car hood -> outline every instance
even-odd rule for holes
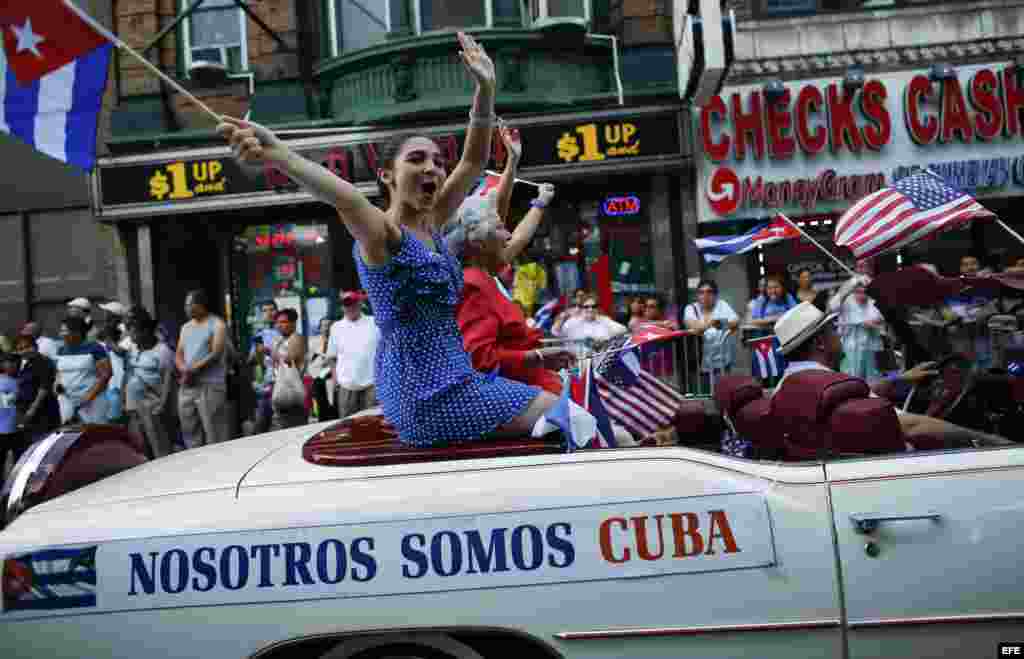
[[[26,511],[26,515],[45,513],[138,500],[221,490],[228,492],[231,498],[245,474],[261,460],[282,445],[295,440],[298,434],[310,434],[301,428],[252,437],[248,437],[180,452],[148,462],[33,507]]]

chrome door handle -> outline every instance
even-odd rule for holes
[[[850,515],[850,519],[854,525],[857,532],[866,534],[875,531],[881,522],[889,522],[919,520],[929,519],[938,522],[941,520],[941,514],[933,512],[928,512],[920,514],[895,514],[873,513],[855,513]]]

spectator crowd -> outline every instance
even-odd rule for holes
[[[96,305],[102,316],[96,320],[92,301],[79,297],[68,302],[55,336],[49,336],[40,322],[28,322],[10,335],[0,335],[0,483],[31,445],[63,425],[76,423],[123,424],[143,438],[151,458],[257,433],[343,417],[375,405],[374,362],[379,333],[372,317],[364,312],[366,296],[354,290],[341,293],[342,319],[322,319],[317,335],[308,339],[297,330],[297,313],[269,301],[260,306],[263,321],[245,353],[235,346],[225,321],[211,311],[207,293],[197,289],[186,296],[183,310],[186,321],[176,334],[139,305],[129,308],[117,301]]]

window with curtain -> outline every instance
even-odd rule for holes
[[[385,0],[328,0],[329,20],[332,24],[333,52],[338,55],[376,45],[385,41],[389,30],[389,2]]]
[[[231,0],[206,0],[189,16],[187,34],[186,65],[202,60],[222,63],[230,71],[242,71],[247,68],[246,35],[246,18],[243,11]],[[183,0],[180,4],[182,11],[189,4]]]

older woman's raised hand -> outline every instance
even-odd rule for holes
[[[539,186],[539,191],[536,199],[544,206],[548,205],[554,197],[556,190],[554,185],[549,183],[544,183]]]
[[[222,122],[216,128],[217,132],[228,141],[236,159],[247,164],[273,163],[283,161],[287,154],[287,147],[280,139],[264,126],[248,121],[222,115]]]
[[[522,151],[522,145],[520,133],[518,128],[510,127],[499,119],[499,133],[510,158],[518,162],[521,157]]]
[[[487,87],[493,90],[496,80],[495,68],[491,59],[483,48],[469,35],[460,31],[457,36],[461,47],[459,54],[467,70],[480,86]]]

